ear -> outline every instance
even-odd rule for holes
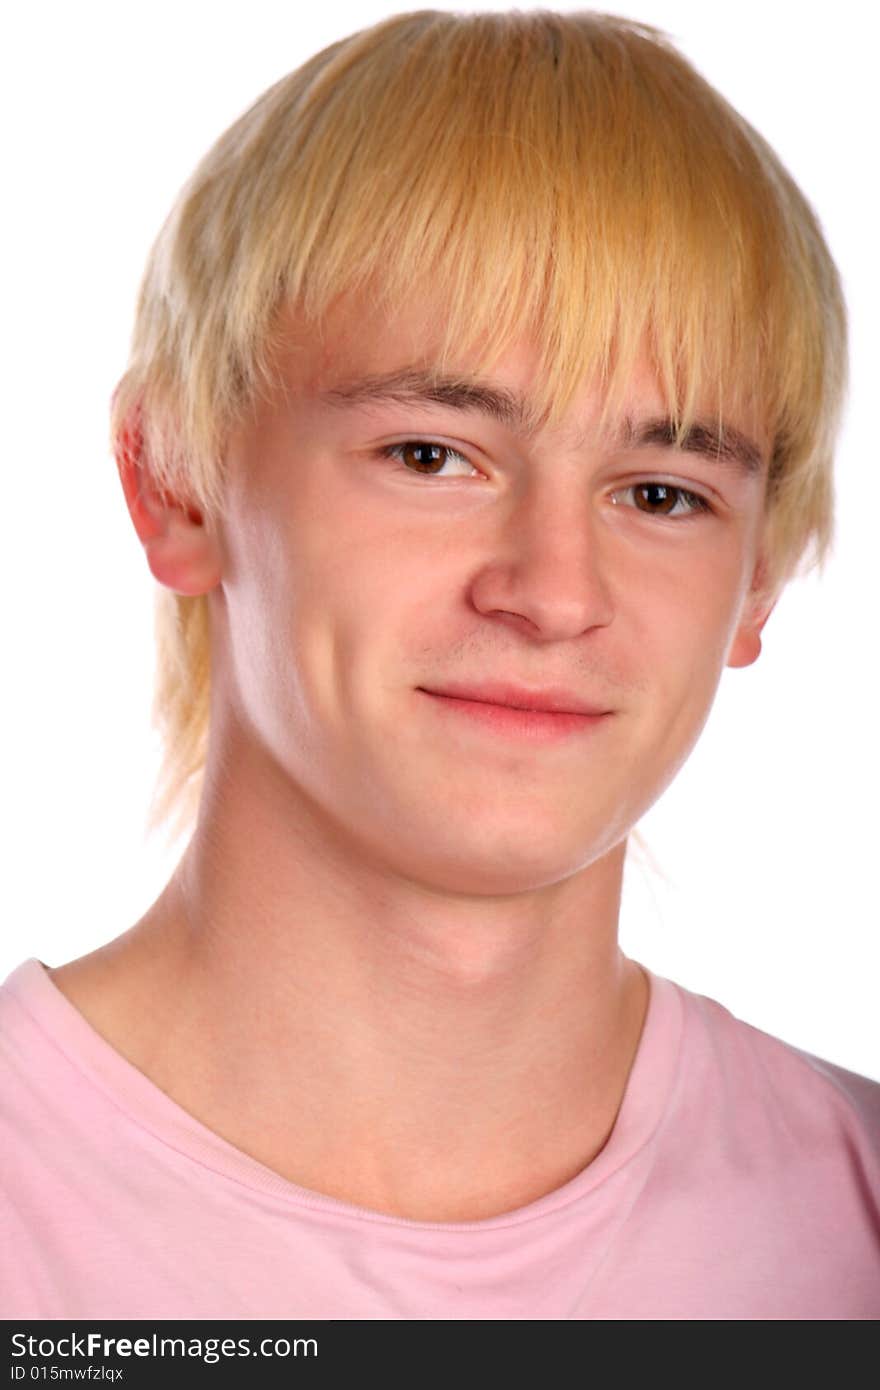
[[[729,648],[726,665],[733,668],[749,666],[756,661],[762,650],[761,633],[778,600],[779,592],[768,593],[765,586],[766,569],[762,558],[756,565],[751,584],[744,600],[740,621]]]
[[[126,420],[115,441],[115,459],[127,506],[138,537],[144,549],[150,570],[159,582],[178,593],[191,596],[206,593],[220,582],[222,572],[221,555],[216,539],[208,533],[200,511],[159,490],[151,478],[145,451],[140,410],[137,406]]]

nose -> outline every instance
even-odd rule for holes
[[[492,536],[490,555],[479,567],[471,583],[471,601],[484,615],[494,615],[529,635],[547,641],[578,637],[591,629],[609,626],[614,612],[600,518],[595,517],[582,474],[576,477],[559,470],[557,476],[532,481],[512,503]]]

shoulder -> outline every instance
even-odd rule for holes
[[[40,1043],[41,1031],[38,1021],[40,1012],[39,1004],[41,964],[34,958],[19,965],[0,985],[0,1062],[7,1076],[17,1071],[20,1065],[31,1056],[33,1048]]]
[[[63,1029],[59,1035],[53,1025],[51,1000],[47,1000],[49,990],[41,963],[31,958],[18,966],[0,986],[0,1121],[13,1119],[17,1129],[26,1114],[35,1120],[44,1107],[58,1104],[64,1094],[70,1066],[65,1057]]]
[[[775,1131],[819,1152],[831,1145],[856,1146],[876,1163],[876,1177],[880,1191],[880,1083],[792,1045],[735,1016],[731,1010],[715,1000],[675,985],[684,1009],[684,1046],[690,1065],[701,1084],[716,1090],[716,1097],[746,1129],[753,1126]]]

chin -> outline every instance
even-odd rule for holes
[[[613,846],[607,843],[591,846],[582,843],[565,845],[562,835],[550,844],[544,836],[537,844],[534,835],[500,835],[494,845],[431,846],[430,857],[414,856],[408,864],[399,864],[399,871],[406,877],[435,892],[451,895],[493,897],[519,895],[545,889],[568,880],[607,854]]]

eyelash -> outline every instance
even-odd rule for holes
[[[470,467],[474,467],[463,453],[449,446],[430,439],[419,439],[415,438],[382,447],[379,451],[380,456],[400,463],[402,470],[412,475],[427,478],[436,477],[440,474],[422,473],[407,467],[403,459],[404,451],[411,446],[430,447],[444,450],[447,455],[461,460]],[[661,487],[676,494],[676,504],[682,500],[686,502],[689,510],[683,516],[693,516],[702,513],[711,513],[713,508],[706,498],[679,485],[649,479],[618,490],[625,493],[637,488]],[[640,508],[634,508],[649,516],[653,515],[663,518],[670,517],[672,513],[644,511]],[[682,519],[680,515],[672,520]]]

